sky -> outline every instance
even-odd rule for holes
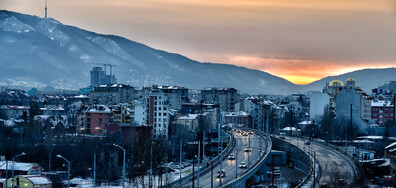
[[[231,64],[261,70],[286,79],[297,84],[306,84],[322,78],[365,68],[377,68],[396,67],[396,0],[237,0],[48,0],[48,16],[68,25],[72,25],[98,33],[119,35],[134,41],[143,43],[151,47],[174,53],[178,53],[198,61]],[[40,16],[44,16],[44,8],[45,0],[0,0],[0,9],[2,9]]]

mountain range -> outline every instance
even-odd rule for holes
[[[0,85],[12,87],[20,87],[27,88],[36,87],[40,88],[49,85],[59,89],[76,89],[88,86],[90,81],[90,69],[101,64],[110,64],[117,65],[112,69],[119,83],[129,84],[137,87],[153,85],[175,85],[182,86],[192,89],[200,89],[206,87],[233,87],[244,93],[261,94],[286,94],[294,92],[303,92],[309,90],[321,90],[327,81],[329,82],[336,77],[328,77],[307,85],[296,85],[284,79],[262,71],[227,64],[205,63],[199,62],[178,54],[155,49],[143,44],[118,36],[100,34],[64,24],[52,18],[43,18],[4,10],[0,10]],[[396,68],[387,69],[371,69],[357,71],[338,76],[337,78],[344,81],[349,77],[356,78],[357,84],[367,91],[381,83],[386,83],[391,80],[396,80]]]

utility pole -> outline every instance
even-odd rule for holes
[[[316,169],[315,165],[316,161],[315,163],[316,159],[316,151],[314,151],[314,158],[313,171],[313,178],[314,180],[313,184],[313,188],[315,188],[315,181],[316,183],[315,179],[316,181],[315,176],[315,167]]]
[[[182,140],[180,140],[180,159],[179,166],[180,174],[179,174],[180,176],[179,180],[180,178],[180,186],[182,182],[182,167],[181,169],[182,163]]]
[[[396,136],[395,132],[396,134],[396,116],[395,118],[396,114],[396,92],[392,93],[394,94],[393,103],[394,108],[393,111],[394,112],[393,117],[393,121],[394,125],[393,130],[393,135],[391,136]]]
[[[275,156],[271,155],[271,161],[272,175],[272,188],[274,188],[274,180],[275,182],[274,175],[274,157]]]
[[[5,184],[7,187],[8,183],[7,185],[8,181],[8,160],[6,160],[6,175]]]
[[[94,183],[94,188],[96,187],[96,151],[94,154],[94,180],[93,185]]]
[[[152,185],[152,148],[153,142],[151,142],[150,149],[150,170],[149,183],[149,187],[153,186]]]
[[[219,184],[221,188],[222,185],[222,178],[223,172],[222,165],[223,153],[222,148],[223,150],[222,146],[223,147],[222,141],[220,138],[221,142],[221,144],[220,148],[221,146],[220,150],[221,148],[220,159],[220,177],[219,181],[220,179]],[[220,128],[220,123],[219,126],[219,134],[221,129]],[[220,133],[220,137],[221,139],[221,135]]]
[[[247,165],[249,171],[250,169],[250,153],[252,152],[250,146],[250,134],[248,134],[248,144],[250,152],[249,150],[248,155],[248,160]]]
[[[51,174],[51,150],[49,153],[49,164],[48,162],[49,166],[49,174]]]
[[[205,130],[203,133],[203,137],[202,146],[203,146],[202,153],[202,159],[205,159]]]
[[[235,160],[235,164],[236,170],[235,177],[237,180],[238,176],[238,156],[237,158],[238,154],[238,137],[236,137],[236,147]]]
[[[195,163],[195,158],[197,157],[193,157],[193,162],[192,167],[193,165],[192,170],[192,188],[196,187],[195,186],[195,178],[194,180],[195,172],[195,165],[194,167]]]
[[[353,129],[352,122],[353,122],[352,115],[352,104],[350,104],[350,108],[351,106],[350,111],[350,117],[351,115],[350,120],[350,142],[352,142],[352,141],[353,137],[352,139],[353,134],[351,133],[353,133]]]
[[[167,171],[168,167],[168,151],[166,154],[166,163],[165,168],[166,166],[165,170],[166,169],[165,185],[167,185],[168,181],[168,169]]]
[[[198,170],[197,183],[197,187],[199,188],[200,187],[199,183],[200,173],[200,146],[201,142],[199,140],[198,149]]]
[[[213,188],[213,160],[211,163],[211,188]]]

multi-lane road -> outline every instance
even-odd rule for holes
[[[265,148],[265,140],[260,136],[256,134],[252,134],[248,136],[244,136],[240,133],[233,132],[237,143],[231,153],[235,155],[235,160],[230,160],[226,158],[222,161],[222,165],[219,164],[213,168],[213,179],[211,176],[211,171],[205,174],[201,174],[200,178],[199,187],[211,187],[212,181],[213,180],[213,187],[220,187],[220,178],[217,178],[217,173],[220,169],[221,166],[225,173],[225,177],[221,179],[221,185],[224,185],[229,182],[236,179],[237,175],[238,178],[256,163],[257,163],[260,158],[260,156]],[[240,162],[244,162],[247,164],[247,168],[239,168]],[[181,186],[183,187],[192,187],[192,181],[188,182]],[[245,147],[250,145],[251,152],[245,152]],[[197,186],[197,178],[195,178],[195,186]]]
[[[321,176],[319,180],[319,184],[325,184],[323,183],[332,184],[336,183],[340,179],[344,179],[347,184],[353,183],[357,170],[357,168],[352,160],[343,154],[336,150],[321,144],[314,142],[310,142],[310,145],[305,145],[305,140],[300,138],[292,137],[287,137],[284,140],[308,152],[315,151],[317,163],[320,165],[321,172]]]

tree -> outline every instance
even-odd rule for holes
[[[347,178],[348,178],[346,169],[341,166],[336,162],[329,162],[324,164],[323,169],[326,169],[326,173],[322,173],[323,182],[332,187],[336,188],[347,187],[346,182],[343,186],[340,182],[340,181],[342,178],[345,182]]]

